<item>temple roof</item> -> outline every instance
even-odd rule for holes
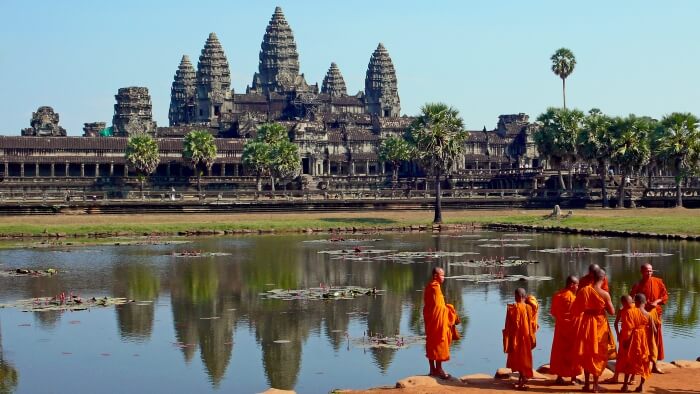
[[[276,7],[264,35],[259,56],[259,72],[254,76],[253,88],[262,92],[273,91],[279,92],[290,91],[298,87],[307,87],[303,77],[298,74],[300,69],[297,49],[292,30],[286,20],[281,8]]]
[[[336,63],[332,62],[330,67],[323,81],[321,91],[323,93],[328,94],[332,97],[338,97],[347,96],[347,91],[344,79]]]
[[[393,63],[388,52],[382,43],[379,43],[376,49],[371,56],[366,74],[365,85],[365,93],[368,97],[368,102],[376,102],[381,99],[383,105],[399,105],[399,100],[396,73]]]

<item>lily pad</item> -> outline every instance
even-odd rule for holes
[[[0,308],[17,308],[25,312],[65,311],[78,311],[85,310],[96,307],[107,307],[121,305],[134,301],[125,298],[113,297],[107,297],[83,299],[78,297],[68,298],[62,301],[53,297],[41,297],[37,298],[18,300],[12,303],[0,304]]]
[[[480,268],[503,267],[510,267],[526,265],[539,263],[540,262],[535,260],[515,259],[495,260],[472,260],[461,262],[457,262],[449,263],[449,265],[454,266],[459,266],[471,268]]]
[[[672,256],[674,254],[666,253],[659,253],[661,252],[654,253],[650,252],[646,253],[632,252],[630,253],[619,253],[606,255],[606,257],[615,257],[638,258],[662,257]]]
[[[352,299],[367,295],[382,295],[384,291],[371,288],[366,288],[355,286],[334,286],[330,287],[318,287],[314,288],[290,290],[274,289],[260,295],[267,299],[294,300],[329,300]]]
[[[605,248],[578,247],[564,247],[562,248],[558,248],[546,249],[534,250],[537,252],[558,254],[565,253],[607,253],[609,249]]]
[[[377,334],[372,336],[364,336],[361,338],[353,338],[350,340],[353,345],[360,348],[375,348],[400,349],[415,345],[425,345],[426,341],[426,336],[414,336],[410,335],[406,336],[400,334],[392,336],[384,336],[380,334]]]
[[[15,268],[17,269],[6,270],[0,271],[0,277],[50,277],[58,274],[58,270],[53,268],[43,269],[35,270],[37,269]]]
[[[477,274],[475,275],[467,275],[451,276],[448,278],[463,281],[481,283],[512,282],[519,281],[545,281],[554,279],[548,276],[536,276],[514,275],[483,274]]]
[[[382,241],[382,239],[376,238],[332,238],[328,239],[324,239],[308,240],[302,241],[303,243],[326,244],[334,244],[353,243],[376,242]]]
[[[279,344],[286,344],[291,342],[290,340],[280,339],[273,341],[274,343]]]
[[[512,247],[527,247],[531,246],[529,244],[513,243],[504,243],[500,244],[489,243],[485,244],[476,245],[479,247],[491,248]]]

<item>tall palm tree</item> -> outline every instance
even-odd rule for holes
[[[401,162],[411,160],[411,148],[409,143],[403,138],[392,136],[382,141],[382,142],[379,148],[379,154],[380,160],[390,162],[392,165],[392,181],[396,182],[398,178],[398,171]]]
[[[203,169],[210,170],[217,155],[217,147],[213,136],[208,132],[204,130],[193,130],[186,135],[183,140],[183,149],[182,154],[185,159],[189,160],[197,175],[197,185],[199,193],[201,194],[201,177]]]
[[[421,160],[426,168],[435,178],[435,200],[434,223],[442,223],[441,196],[441,190],[440,185],[442,177],[453,172],[456,160],[464,150],[464,143],[469,134],[464,128],[464,123],[458,110],[443,103],[427,103],[421,109],[421,113],[412,123],[408,131],[408,140],[413,143],[417,158]]]
[[[620,177],[620,181],[618,189],[618,197],[617,208],[620,209],[624,208],[624,203],[626,182],[626,178],[631,175],[634,168],[641,168],[649,162],[650,158],[649,135],[656,126],[655,122],[648,118],[630,115],[625,118],[614,118],[611,125],[612,147],[611,162],[618,166]]]
[[[136,169],[140,183],[141,198],[143,199],[143,187],[145,178],[155,171],[160,161],[159,150],[157,142],[148,134],[139,134],[129,137],[125,153],[125,158],[128,165]]]
[[[560,48],[551,56],[552,66],[551,68],[554,73],[562,79],[563,99],[563,107],[566,108],[566,101],[565,84],[566,78],[570,76],[573,72],[576,64],[576,60],[572,51],[566,48]]]
[[[559,108],[548,108],[546,112],[537,117],[540,126],[534,134],[533,137],[540,154],[548,158],[553,165],[557,167],[559,178],[560,188],[566,190],[567,188],[563,180],[562,169],[565,163],[569,166],[569,189],[573,189],[573,175],[571,169],[577,158],[577,140],[579,132],[582,127],[582,123],[585,116],[581,110],[571,110]]]
[[[677,207],[682,207],[682,191],[681,184],[682,178],[688,175],[698,164],[694,159],[697,142],[700,138],[699,119],[690,113],[673,113],[664,117],[660,123],[658,138],[659,155],[672,163],[675,174],[676,192],[677,199],[676,204]]]
[[[612,119],[596,109],[592,109],[583,121],[583,126],[578,135],[577,143],[580,156],[585,160],[596,163],[601,182],[602,206],[604,208],[608,207],[607,184],[607,180],[609,161],[612,151],[612,137],[610,130]]]

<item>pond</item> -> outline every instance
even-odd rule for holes
[[[19,248],[0,251],[0,271],[16,268],[58,269],[57,275],[36,277],[0,277],[0,303],[59,294],[126,297],[138,302],[81,311],[22,312],[20,308],[0,308],[0,361],[4,380],[0,386],[21,393],[50,392],[259,392],[271,387],[323,394],[335,388],[361,388],[391,384],[400,378],[428,371],[423,348],[415,337],[422,334],[422,290],[435,264],[444,266],[448,275],[472,280],[447,279],[443,288],[447,301],[453,303],[462,317],[463,339],[454,345],[446,370],[455,375],[480,372],[491,373],[506,363],[500,343],[506,303],[511,302],[514,288],[523,286],[540,300],[540,330],[534,356],[536,366],[548,362],[554,323],[548,313],[552,294],[561,287],[567,275],[584,273],[589,263],[596,262],[608,271],[614,300],[639,279],[639,265],[650,260],[667,285],[671,299],[664,312],[664,330],[667,359],[694,359],[700,355],[697,339],[700,335],[700,243],[677,241],[526,233],[512,234],[485,232],[452,234],[415,233],[347,235],[345,241],[329,242],[330,235],[272,235],[181,239],[187,243],[151,243],[77,247]],[[266,296],[270,290],[324,288],[332,286],[360,286],[379,293],[327,299],[281,299]],[[371,347],[364,337],[369,333],[404,338],[399,348]],[[500,258],[535,260],[539,263],[484,266],[480,261]],[[493,281],[507,275],[521,275],[536,281]],[[540,252],[536,250],[573,248],[579,251]]]

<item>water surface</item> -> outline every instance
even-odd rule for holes
[[[445,265],[448,276],[481,273],[550,276],[552,281],[507,282],[479,284],[447,279],[443,292],[463,317],[463,339],[454,346],[447,370],[456,375],[479,372],[491,373],[505,363],[500,337],[506,308],[516,287],[523,286],[541,301],[540,328],[534,359],[536,366],[548,362],[553,323],[548,314],[551,297],[567,275],[583,273],[591,262],[599,263],[609,274],[613,297],[619,298],[639,277],[639,265],[650,260],[669,288],[671,299],[665,310],[665,341],[667,359],[695,359],[700,353],[697,341],[700,331],[700,244],[695,242],[620,238],[590,238],[570,235],[484,232],[463,237],[425,233],[345,236],[357,238],[381,238],[378,242],[360,242],[367,247],[405,251],[467,251],[481,254],[429,259],[411,264],[394,261],[333,259],[319,250],[352,249],[356,245],[303,242],[316,239],[329,239],[329,235],[301,235],[195,238],[188,244],[38,248],[22,248],[0,251],[0,269],[22,267],[59,269],[61,274],[48,278],[0,278],[0,302],[72,292],[83,297],[105,295],[126,297],[140,301],[119,307],[77,312],[30,313],[10,308],[0,309],[0,366],[5,372],[0,388],[9,387],[20,393],[55,392],[260,392],[267,388],[294,389],[303,393],[325,393],[335,388],[360,388],[389,384],[409,375],[426,373],[427,365],[421,345],[396,350],[359,348],[349,339],[362,337],[367,332],[412,336],[423,334],[422,291],[434,264]],[[259,294],[273,288],[296,289],[321,285],[360,285],[386,290],[383,296],[333,301],[287,301],[263,299]],[[472,268],[453,266],[448,263],[495,256],[517,257],[540,260],[540,264],[506,268]],[[609,248],[609,253],[540,253],[533,250],[574,246]],[[672,256],[647,258],[605,257],[609,254],[635,252],[668,252]],[[227,253],[231,255],[199,258],[178,258],[173,253],[185,250]],[[501,238],[521,238],[516,243],[530,246],[489,248],[480,246]]]

